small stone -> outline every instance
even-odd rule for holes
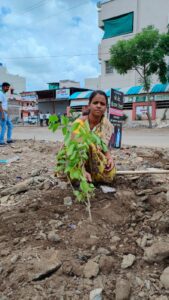
[[[49,190],[51,188],[52,184],[52,182],[48,180],[44,182],[43,187],[45,190]]]
[[[0,188],[1,190],[4,186],[0,181]]]
[[[106,255],[110,255],[110,251],[105,248],[101,247],[99,248],[98,248],[97,252],[99,253],[97,254]]]
[[[140,291],[138,295],[140,298],[144,298],[145,296],[145,292],[141,291],[141,293]]]
[[[123,259],[121,266],[122,269],[125,269],[133,265],[134,262],[136,258],[133,254],[127,254],[129,255],[125,255],[124,254]]]
[[[116,189],[108,186],[104,186],[102,184],[100,187],[103,193],[116,193]]]
[[[115,299],[118,300],[128,300],[130,296],[130,291],[131,289],[129,281],[124,279],[119,279],[118,281],[117,279],[116,286],[116,295]]]
[[[56,229],[57,229],[62,226],[63,226],[64,223],[62,221],[58,220],[53,220],[49,221],[49,224]]]
[[[160,280],[163,285],[165,288],[165,289],[169,289],[169,267],[165,268],[161,276],[160,275]]]
[[[28,238],[24,237],[20,240],[20,243],[25,243],[26,242]]]
[[[2,249],[0,252],[0,256],[5,257],[3,256],[8,256],[10,252],[9,249]]]
[[[49,241],[57,243],[61,241],[61,239],[58,234],[57,234],[53,231],[52,231],[48,233],[48,239]]]
[[[10,196],[11,195],[6,195],[8,196],[1,197],[0,200],[1,203],[8,201],[8,200]]]
[[[19,255],[15,255],[11,258],[11,262],[12,264],[17,263],[15,262],[19,259]]]
[[[63,190],[67,189],[68,185],[67,182],[62,181],[64,182],[60,181],[58,181],[58,187]]]
[[[89,260],[86,264],[84,268],[84,276],[87,278],[92,278],[97,276],[99,272],[99,265],[91,260]]]
[[[153,221],[157,221],[158,220],[162,217],[163,213],[161,211],[157,211],[159,212],[154,213],[151,219],[149,220]]]
[[[139,286],[143,286],[144,285],[143,280],[140,280],[142,279],[136,276],[135,281],[136,285]]]
[[[32,177],[35,177],[40,175],[41,171],[37,169],[36,169],[32,171],[31,174]]]
[[[10,298],[5,297],[7,296],[1,295],[0,298],[0,300],[8,300]]]
[[[72,204],[72,199],[69,195],[68,197],[65,197],[64,200],[64,205],[67,206],[71,206]]]
[[[94,290],[93,289],[90,293],[90,295],[89,299],[92,300],[102,300],[102,290],[103,292],[102,288],[98,288]]]
[[[101,272],[106,275],[112,272],[113,267],[114,265],[114,261],[112,257],[110,256],[101,256],[99,263],[99,267]]]
[[[144,195],[151,194],[152,193],[152,189],[144,189],[146,190],[141,190],[136,192],[137,197],[138,196],[142,196]]]
[[[113,236],[110,241],[110,243],[115,244],[116,244],[121,240],[120,237],[117,236]]]

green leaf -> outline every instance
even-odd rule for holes
[[[79,169],[75,170],[73,174],[75,179],[79,179],[81,175],[81,170],[77,170]]]
[[[61,118],[61,124],[65,126],[67,126],[69,122],[69,121],[68,117],[67,117],[63,115]]]
[[[89,183],[86,182],[88,181],[83,181],[80,183],[80,187],[82,191],[87,193],[89,189]]]
[[[62,130],[63,135],[65,136],[66,135],[68,131],[67,127],[63,127]]]
[[[67,154],[69,156],[71,156],[73,154],[75,146],[74,144],[71,144],[68,149]]]
[[[54,132],[58,129],[59,125],[59,123],[51,123],[48,128]]]
[[[71,135],[70,132],[67,132],[64,139],[65,145],[67,146],[71,139]]]
[[[52,123],[60,121],[59,120],[57,116],[58,115],[51,115],[49,118],[49,123]]]
[[[62,165],[58,165],[60,166],[56,166],[56,170],[57,172],[62,171],[64,171],[64,166]]]
[[[75,151],[70,157],[71,162],[73,160],[77,157],[77,153]]]
[[[75,121],[71,127],[71,132],[73,132],[79,128],[80,124],[81,123],[76,122]]]
[[[108,149],[107,145],[103,142],[101,144],[103,152],[107,152],[108,150]]]

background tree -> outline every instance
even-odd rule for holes
[[[166,55],[169,55],[169,34],[167,33],[160,34],[159,31],[152,26],[148,26],[139,33],[135,35],[132,39],[128,40],[121,40],[111,47],[110,52],[111,57],[109,62],[111,66],[115,68],[119,74],[126,74],[130,70],[135,70],[139,74],[141,82],[147,95],[147,100],[150,101],[150,92],[151,78],[153,74],[157,75],[161,83],[167,83],[167,68]],[[149,123],[149,127],[152,128],[152,122],[150,113],[148,105],[147,107],[147,114]]]

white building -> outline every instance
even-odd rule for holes
[[[25,78],[18,75],[16,75],[8,73],[7,69],[1,62],[0,64],[0,85],[4,82],[8,82],[14,90],[17,94],[18,93],[22,92],[26,90],[26,80]]]
[[[109,0],[105,1],[98,1],[98,18],[99,26],[103,31],[103,37],[99,46],[98,52],[98,56],[101,66],[101,75],[97,78],[91,78],[86,79],[85,83],[85,87],[94,89],[101,88],[99,89],[119,88],[138,85],[138,76],[135,71],[131,71],[127,74],[123,76],[118,74],[108,63],[110,56],[109,51],[111,46],[121,39],[123,40],[132,38],[137,33],[149,25],[154,25],[155,28],[159,29],[160,32],[167,32],[167,27],[169,23],[169,0]]]
[[[71,80],[60,80],[59,83],[59,87],[62,88],[69,88],[73,86],[74,87],[80,88],[80,82],[75,81]]]

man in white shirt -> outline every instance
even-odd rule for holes
[[[49,124],[49,118],[51,115],[48,111],[46,114],[46,126],[50,125]]]
[[[0,134],[0,146],[2,146],[6,145],[4,138],[5,138],[6,127],[8,127],[7,134],[7,143],[12,143],[12,133],[13,125],[9,117],[8,112],[8,102],[7,98],[5,94],[9,91],[10,85],[9,83],[5,82],[3,83],[2,84],[2,91],[0,91],[0,125],[1,129]]]

